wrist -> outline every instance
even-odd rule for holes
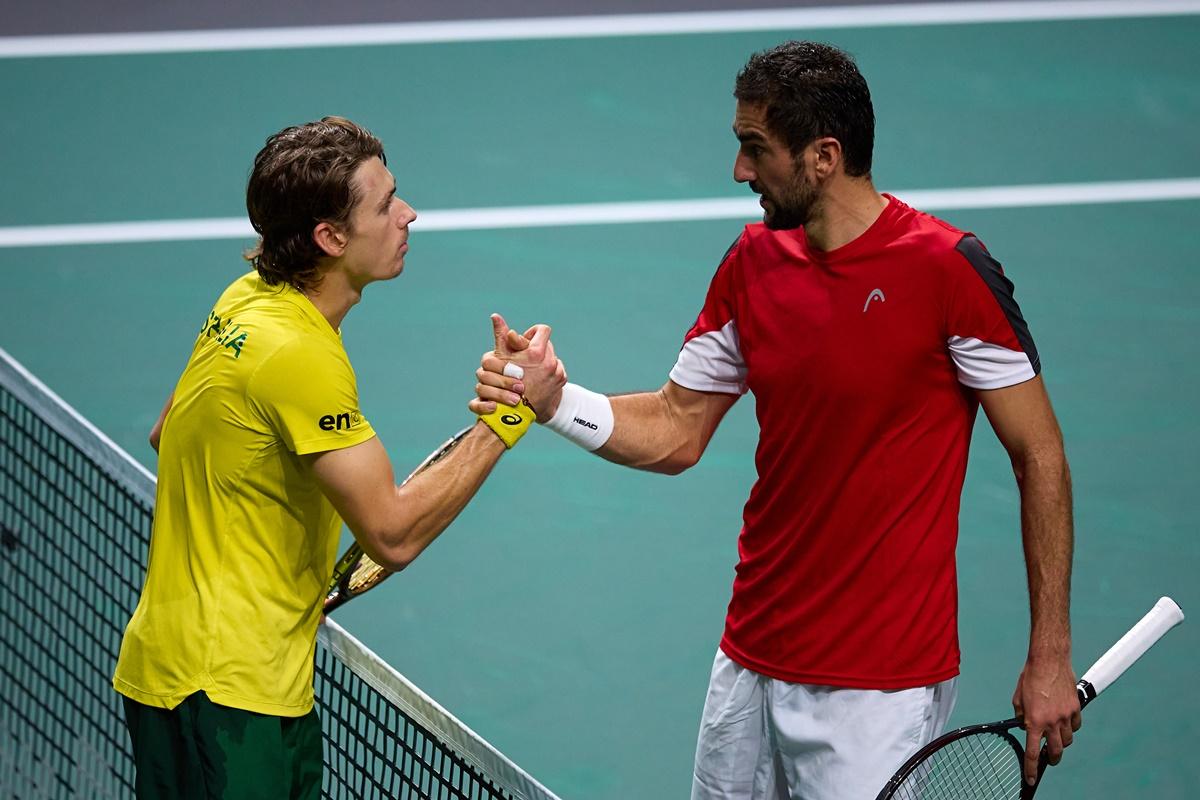
[[[1049,665],[1064,662],[1069,663],[1071,658],[1071,651],[1069,646],[1060,648],[1031,648],[1028,653],[1027,657],[1027,661],[1032,664],[1043,665]]]
[[[555,396],[546,402],[538,413],[538,423],[544,424],[555,416],[562,403],[562,395],[561,390]]]
[[[478,414],[479,420],[490,428],[509,449],[517,443],[537,418],[537,414],[526,400],[522,400],[516,407],[498,403],[495,411],[485,414]]]
[[[1029,638],[1028,659],[1046,661],[1069,659],[1071,655],[1071,635],[1069,622],[1062,619],[1039,620],[1033,624]]]
[[[608,397],[568,382],[563,388],[556,409],[545,418],[544,426],[556,432],[586,449],[593,452],[603,446],[613,433],[614,421],[611,403]]]

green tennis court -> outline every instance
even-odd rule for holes
[[[593,37],[0,59],[0,93],[10,104],[0,123],[0,234],[23,226],[239,218],[247,169],[263,138],[283,126],[335,112],[365,124],[384,140],[401,195],[420,211],[748,196],[732,179],[732,78],[750,53],[789,38],[820,38],[852,51],[871,85],[878,119],[875,183],[901,197],[961,188],[1192,180],[1200,178],[1200,15]],[[513,451],[449,532],[402,576],[337,613],[344,626],[562,797],[595,800],[686,797],[699,713],[733,575],[742,504],[753,480],[753,399],[739,402],[697,467],[676,479],[620,470],[542,431]],[[1200,192],[1139,202],[1112,202],[1097,188],[1096,201],[1007,207],[951,201],[930,211],[981,236],[1015,282],[1067,440],[1076,494],[1077,549],[1073,601],[1075,665],[1080,672],[1165,593],[1188,611],[1200,610],[1200,429],[1196,421],[1200,391]],[[661,386],[719,259],[746,219],[684,221],[422,231],[417,220],[403,277],[370,290],[343,329],[367,414],[401,471],[466,423],[478,354],[490,346],[489,312],[500,311],[516,326],[548,321],[573,380],[611,393]],[[221,289],[242,270],[242,239],[0,247],[0,344],[144,464],[154,467],[146,435],[182,367],[195,331]],[[1041,790],[1048,797],[1192,797],[1199,782],[1200,704],[1188,688],[1200,639],[1194,622],[1173,633],[1085,715],[1084,731]],[[963,500],[959,554],[963,675],[954,724],[1005,717],[1027,638],[1027,610],[1014,481],[1006,457],[984,422],[976,439]]]

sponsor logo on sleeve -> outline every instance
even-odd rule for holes
[[[342,412],[335,414],[327,414],[320,417],[318,421],[318,427],[324,431],[334,431],[351,430],[358,426],[363,420],[361,414],[356,410],[348,412]]]

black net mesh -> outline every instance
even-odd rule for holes
[[[119,697],[111,688],[110,679],[125,624],[138,596],[152,509],[133,493],[111,480],[99,467],[7,390],[0,388],[0,643],[0,735],[4,740],[0,757],[0,782],[13,785],[2,797],[126,797],[132,793],[133,773]]]
[[[327,767],[326,788],[330,796],[343,797],[433,798],[439,800],[511,797],[479,770],[454,751],[443,744],[409,715],[372,690],[360,677],[325,649],[317,658],[327,761],[333,762],[337,769]]]

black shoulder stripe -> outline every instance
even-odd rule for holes
[[[744,235],[744,231],[737,236],[727,249],[721,258],[718,264],[717,271],[718,272],[728,259],[733,251],[741,240]]]
[[[985,282],[1005,314],[1019,343],[1029,359],[1035,374],[1041,374],[1040,358],[1026,322],[1015,299],[1013,283],[1004,275],[1000,263],[990,255],[979,240],[974,236],[966,235],[957,244],[956,249],[970,264]]]

